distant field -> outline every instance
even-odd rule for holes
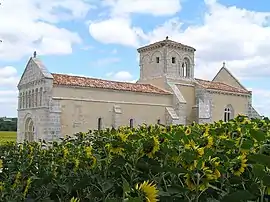
[[[4,131],[0,131],[0,144],[10,141],[16,141],[16,132]]]

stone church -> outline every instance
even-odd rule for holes
[[[90,129],[103,129],[107,127],[117,127],[123,125],[134,127],[141,124],[189,124],[194,121],[198,123],[207,123],[220,120],[227,121],[233,118],[239,113],[248,115],[250,117],[261,117],[252,106],[252,92],[247,90],[228,70],[224,64],[212,81],[194,78],[194,55],[196,50],[192,47],[171,40],[166,37],[166,39],[140,48],[136,51],[140,54],[140,78],[136,83],[120,82],[61,74],[50,73],[35,53],[29,60],[18,85],[19,94],[18,99],[18,124],[17,141],[20,142],[24,140],[35,141],[42,139],[49,141],[55,140],[66,135],[71,135],[77,132],[86,132]]]

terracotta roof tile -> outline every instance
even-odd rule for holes
[[[150,84],[142,84],[134,83],[122,82],[112,81],[100,79],[84,77],[80,76],[76,76],[61,74],[57,74],[53,73],[53,81],[54,85],[58,85],[77,86],[84,87],[99,88],[117,90],[126,91],[141,92],[145,93],[164,94],[171,94],[171,93],[162,89],[156,87]]]
[[[245,90],[240,88],[234,87],[227,84],[221,82],[209,81],[200,79],[196,79],[196,80],[199,84],[200,85],[207,89],[217,90],[221,90],[223,91],[239,93],[250,94],[250,91]]]

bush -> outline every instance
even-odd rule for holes
[[[226,123],[218,122],[211,124],[192,124],[192,126],[143,126],[132,129],[125,127],[117,129],[109,129],[102,131],[90,131],[86,134],[80,133],[72,137],[68,137],[59,143],[55,142],[50,146],[45,142],[16,144],[12,143],[0,147],[1,163],[2,170],[0,174],[0,200],[9,202],[16,201],[96,201],[117,202],[121,201],[140,202],[147,201],[151,202],[160,201],[238,201],[266,201],[270,185],[270,175],[269,171],[270,165],[270,119],[258,120],[249,120],[243,116],[239,116],[234,120]]]

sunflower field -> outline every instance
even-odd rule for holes
[[[43,142],[15,144],[9,143],[0,146],[0,201],[14,202],[23,201],[33,201],[48,202],[52,201],[71,202],[154,202],[158,201],[165,202],[181,201],[186,202],[212,202],[225,201],[234,202],[255,201],[259,202],[268,201],[270,197],[270,121],[267,117],[262,120],[256,119],[249,120],[246,116],[240,115],[229,122],[216,122],[212,124],[193,124],[189,126],[176,125],[172,126],[144,125],[136,128],[122,127],[118,129],[108,129],[101,131],[90,131],[86,133],[81,133],[65,138],[58,142],[49,143]]]

